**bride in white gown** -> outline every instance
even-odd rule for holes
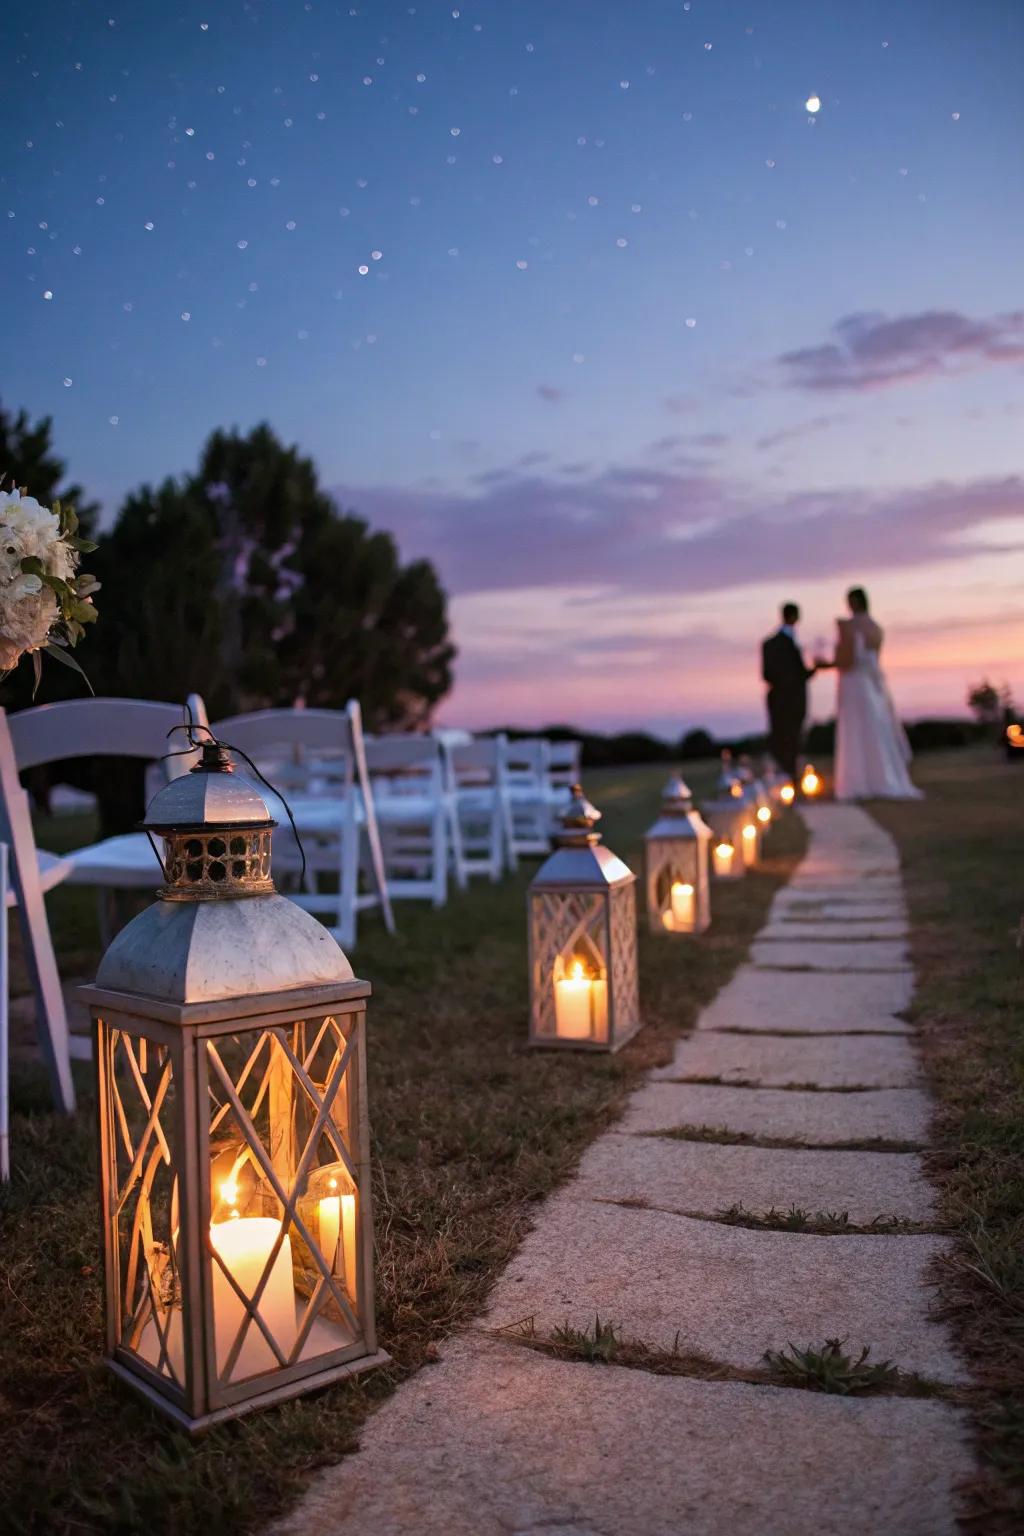
[[[841,802],[872,798],[917,799],[923,797],[909,776],[910,745],[891,698],[879,660],[884,632],[868,612],[868,599],[863,589],[853,588],[847,595],[851,618],[837,620],[838,634],[834,663],[838,673],[835,778],[835,798]]]

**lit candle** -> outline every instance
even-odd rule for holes
[[[339,1272],[343,1277],[346,1290],[352,1299],[356,1300],[356,1197],[354,1191],[338,1195],[333,1193],[319,1200],[319,1244],[323,1255],[333,1272]],[[337,1191],[337,1179],[329,1180],[329,1189]],[[341,1255],[338,1263],[338,1246],[341,1237]]]
[[[792,804],[795,798],[795,790],[793,784],[787,783],[782,786],[780,790],[780,800],[787,806]]]
[[[717,844],[713,850],[713,868],[715,875],[721,878],[728,878],[732,876],[735,850],[732,844],[724,841]]]
[[[556,1034],[560,1037],[570,1039],[585,1039],[598,1036],[606,1010],[606,984],[603,979],[586,977],[581,961],[575,961],[572,974],[555,982]]]
[[[764,825],[770,823],[772,816],[771,809],[767,806],[761,806],[757,811],[757,820]]]
[[[801,789],[805,796],[812,797],[819,793],[821,786],[821,780],[812,766],[808,765],[804,771],[801,782]]]
[[[749,823],[743,827],[741,842],[743,861],[745,868],[753,867],[757,861],[758,845],[758,829],[753,823]]]
[[[212,1246],[244,1295],[252,1299],[279,1235],[282,1223],[274,1217],[241,1217],[236,1214],[227,1221],[211,1224],[210,1237]],[[284,1234],[257,1309],[286,1359],[293,1346],[297,1335],[295,1298],[290,1237]],[[213,1285],[213,1305],[218,1373],[222,1375],[246,1310],[216,1259],[211,1262]],[[233,1382],[278,1367],[279,1362],[254,1320],[249,1325],[230,1378]],[[222,1186],[221,1197],[230,1201],[236,1187],[230,1184]]]
[[[743,785],[738,781],[733,781],[730,786],[730,795],[734,798],[742,798],[743,794]]]
[[[692,883],[674,882],[670,889],[672,928],[678,931],[692,931],[695,926],[696,917],[695,900],[695,891]]]

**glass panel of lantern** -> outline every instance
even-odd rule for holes
[[[706,931],[711,922],[709,879],[709,848],[712,838],[711,830],[693,808],[691,791],[678,775],[670,780],[664,791],[660,816],[645,834],[646,899],[649,926],[653,932],[698,933]]]
[[[635,876],[619,858],[602,845],[594,827],[600,815],[575,784],[552,854],[532,881],[529,893],[530,1013],[530,1045],[610,1051],[618,1050],[640,1028],[636,939]]]
[[[704,820],[712,832],[711,865],[713,875],[718,879],[741,879],[752,861],[745,846],[744,832],[746,828],[754,828],[753,839],[756,845],[756,816],[742,795],[705,802],[701,811]],[[747,845],[753,840],[747,835]]]
[[[120,931],[101,962],[95,986],[80,989],[96,1021],[107,1312],[107,1352],[113,1369],[191,1431],[381,1362],[374,1328],[369,1143],[365,1085],[365,1007],[370,987],[355,979],[344,953],[317,920],[275,892],[262,846],[273,824],[256,789],[233,775],[222,751],[207,745],[198,768],[160,792],[148,809],[146,826],[164,837],[166,883],[157,902]],[[247,846],[235,861],[219,855],[240,840]],[[188,852],[200,843],[213,859]]]

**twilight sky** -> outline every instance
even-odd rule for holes
[[[404,554],[434,558],[448,589],[460,660],[444,719],[469,725],[560,720],[661,731],[756,725],[762,706],[754,652],[782,597],[802,602],[806,647],[829,634],[846,585],[863,581],[888,632],[887,665],[904,714],[961,713],[965,685],[988,672],[1024,691],[1024,6],[1001,0],[416,0],[207,0],[7,0],[0,16],[0,272],[3,403],[53,415],[59,452],[111,517],[129,487],[190,468],[209,429],[265,420],[312,455],[342,504],[395,531]],[[831,712],[831,679],[814,684],[815,712]]]

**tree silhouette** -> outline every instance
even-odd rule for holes
[[[201,691],[213,715],[266,706],[340,707],[351,697],[359,698],[370,729],[422,726],[450,687],[454,649],[448,638],[446,599],[433,567],[424,560],[402,566],[394,540],[353,514],[340,514],[320,487],[313,463],[262,424],[249,433],[216,431],[206,443],[195,475],[132,494],[91,562],[104,585],[102,633],[97,635],[102,691],[180,700],[191,690]]]

